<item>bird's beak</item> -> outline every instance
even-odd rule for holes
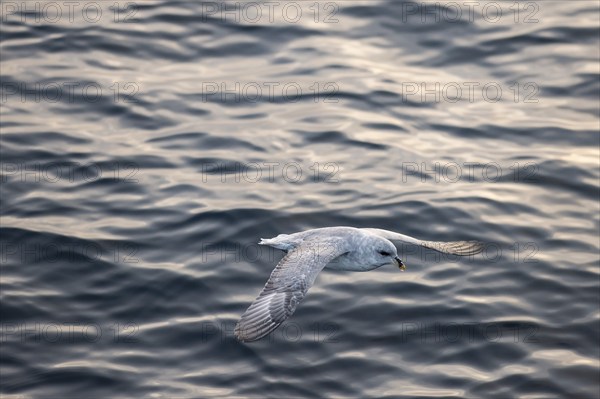
[[[397,265],[401,271],[403,271],[407,268],[406,267],[402,261],[397,257],[395,257],[394,260]]]

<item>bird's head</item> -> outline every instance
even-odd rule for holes
[[[367,246],[369,254],[365,254],[369,259],[370,262],[377,267],[388,265],[393,265],[397,267],[402,271],[404,271],[406,267],[399,257],[396,248],[389,240],[379,237],[370,237],[371,243]]]

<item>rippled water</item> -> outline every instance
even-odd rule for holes
[[[2,104],[1,391],[4,398],[344,397],[599,398],[599,15],[597,2],[391,2],[379,1],[279,2],[254,4],[159,1],[123,3],[8,2],[2,2],[1,53]],[[428,240],[476,239],[487,243],[484,254],[462,260],[404,246],[405,274],[386,267],[369,273],[323,272],[292,318],[268,338],[248,345],[235,341],[232,327],[262,287],[281,254],[256,245],[261,237],[335,225],[387,228]]]

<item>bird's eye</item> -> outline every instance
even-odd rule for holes
[[[379,253],[383,256],[390,256],[391,254],[389,252],[383,251],[379,251]]]

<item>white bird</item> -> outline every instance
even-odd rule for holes
[[[385,230],[372,228],[328,227],[290,234],[281,234],[274,238],[261,240],[259,244],[281,249],[287,253],[274,269],[260,294],[241,317],[235,328],[235,334],[238,340],[245,342],[255,341],[267,335],[277,328],[281,323],[291,316],[310,288],[321,270],[326,267],[331,269],[351,271],[369,271],[389,264],[396,265],[403,271],[405,266],[398,256],[396,247],[390,240],[426,247],[437,251],[461,256],[472,255],[482,251],[483,244],[473,241],[435,242],[419,240],[409,236]]]

